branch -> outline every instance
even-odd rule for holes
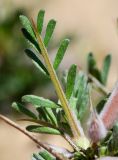
[[[50,123],[44,121],[31,119],[20,119],[17,121],[28,121],[39,124],[49,127],[59,130],[61,132],[61,136],[69,143],[74,150],[78,151],[83,150],[81,147],[77,147],[71,139],[69,135],[64,132],[62,128],[57,127],[54,125],[53,125]]]
[[[44,144],[38,140],[27,131],[19,126],[19,125],[12,121],[6,117],[0,114],[0,119],[4,121],[4,122],[8,124],[22,133],[28,137],[36,144],[39,146],[40,146],[49,152],[55,157],[58,159],[56,160],[63,160],[66,158],[58,154],[52,149],[48,146]]]

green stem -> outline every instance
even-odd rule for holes
[[[80,136],[83,136],[81,132],[81,130],[78,125],[77,122],[77,121],[74,116],[72,112],[71,111],[70,106],[69,108],[68,102],[63,91],[59,81],[56,74],[54,69],[49,58],[47,50],[45,47],[45,46],[41,37],[38,33],[36,28],[33,22],[34,33],[35,32],[37,39],[39,45],[41,50],[41,53],[43,57],[49,73],[50,75],[50,77],[54,85],[56,91],[61,103],[66,115],[72,131],[73,135],[75,140],[79,139]]]

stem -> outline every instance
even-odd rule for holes
[[[69,135],[64,132],[62,128],[60,128],[56,127],[56,126],[44,121],[31,119],[20,119],[17,121],[26,121],[30,122],[28,121],[32,122],[43,125],[49,127],[59,130],[61,132],[61,136],[69,143],[74,150],[79,151],[83,148],[78,148],[71,139]]]
[[[49,58],[47,50],[45,47],[45,46],[41,37],[37,31],[37,30],[33,21],[32,22],[34,31],[36,35],[37,39],[38,42],[41,50],[41,53],[43,57],[49,73],[50,75],[50,77],[54,85],[56,91],[61,103],[63,108],[66,115],[72,131],[73,135],[75,140],[79,139],[80,136],[83,136],[81,132],[81,128],[80,130],[79,127],[77,123],[77,121],[74,116],[72,112],[71,111],[70,106],[69,108],[68,102],[66,98],[62,88],[56,74],[54,69]]]
[[[98,88],[103,94],[107,95],[109,92],[106,87],[101,84],[97,79],[90,74],[88,76],[90,80],[91,80],[95,83]]]
[[[84,149],[80,147],[75,145],[73,141],[71,140],[70,136],[65,133],[62,134],[64,135],[62,135],[65,140],[71,145],[74,150],[78,152],[83,151],[84,151]]]
[[[59,160],[64,160],[64,157],[58,154],[52,149],[48,146],[44,144],[38,140],[27,131],[22,128],[17,124],[6,117],[0,114],[0,119],[2,120],[6,123],[15,128],[28,137],[36,144],[39,146],[40,146],[49,152],[55,157]]]

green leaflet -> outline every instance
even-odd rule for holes
[[[50,40],[54,31],[56,25],[56,21],[52,19],[53,20],[50,20],[47,26],[45,35],[44,40],[45,47],[47,47]]]
[[[111,62],[111,55],[107,55],[104,60],[102,70],[101,71],[97,68],[96,63],[96,61],[92,53],[90,53],[89,52],[87,61],[88,65],[88,72],[92,75],[104,85],[106,85],[107,80],[110,66]]]
[[[78,80],[77,81],[78,87],[76,88],[78,88],[76,92],[77,102],[77,106],[78,114],[77,115],[78,119],[81,119],[82,118],[84,113],[86,110],[89,97],[89,87],[87,83],[87,78],[84,74],[83,72],[80,72],[78,76]]]
[[[45,108],[43,107],[39,107],[35,109],[37,110],[39,119],[47,122],[50,122],[50,120],[48,116],[45,111]]]
[[[19,112],[20,112],[28,116],[29,117],[34,118],[32,119],[37,119],[36,115],[25,107],[21,104],[19,103],[14,102],[13,104],[12,102],[12,108],[13,108]]]
[[[89,52],[87,61],[88,63],[88,72],[96,78],[101,82],[101,74],[99,70],[96,65],[96,61],[92,53],[90,53]]]
[[[51,108],[44,108],[45,112],[48,117],[48,120],[53,124],[57,126],[58,124],[57,125],[57,120]]]
[[[88,70],[89,72],[94,68],[96,67],[96,62],[94,58],[92,53],[89,53],[87,59],[88,66]]]
[[[87,82],[87,78],[83,72],[81,70],[78,75],[77,73],[75,80],[73,81],[75,82],[74,85],[72,95],[69,100],[69,103],[70,105],[73,109],[78,119],[81,120],[87,108],[89,97],[89,90],[90,86]]]
[[[40,10],[37,17],[37,29],[39,33],[40,34],[41,34],[43,26],[44,19],[45,11],[44,10]]]
[[[48,127],[44,127],[36,125],[30,125],[26,127],[27,130],[31,132],[39,133],[50,134],[60,135],[60,132],[57,130],[53,128]]]
[[[30,34],[25,28],[22,28],[22,32],[25,38],[39,51],[39,53],[41,53],[40,50],[39,46],[37,42]]]
[[[32,160],[45,160],[43,157],[37,154],[33,154]]]
[[[27,17],[23,15],[20,15],[19,17],[21,22],[23,26],[29,33],[33,38],[34,39],[36,39],[32,26],[32,25]]]
[[[81,96],[81,101],[78,105],[78,109],[79,111],[77,116],[79,117],[77,118],[81,120],[82,119],[85,112],[88,106],[89,98],[89,91],[90,85],[89,84],[87,85],[86,86],[85,90],[83,90],[82,97]]]
[[[46,160],[55,160],[57,159],[50,154],[50,153],[45,150],[41,151],[40,151],[39,155],[40,155]]]
[[[60,106],[58,105],[52,101],[44,98],[42,97],[40,97],[32,95],[26,95],[22,97],[22,101],[25,102],[31,103],[32,104],[38,107],[35,108],[40,107],[42,106],[43,107],[55,108],[58,108]]]
[[[53,128],[55,129],[56,127],[56,129],[58,128],[54,125],[46,121],[38,119],[34,119],[24,118],[19,120],[21,121],[25,121],[32,122],[38,124],[42,126]]]
[[[26,49],[25,51],[28,57],[32,59],[39,67],[40,69],[41,67],[41,69],[45,74],[49,75],[49,74],[46,68],[39,58],[34,52],[29,49]]]
[[[110,93],[106,96],[97,104],[96,109],[99,114],[100,114],[100,113],[104,107],[105,103],[107,102],[107,100],[109,97],[111,93]]]
[[[113,130],[111,138],[108,144],[108,148],[110,155],[114,156],[112,155],[118,155],[118,123],[116,123],[113,128]]]
[[[74,88],[76,75],[76,73],[77,67],[74,63],[70,68],[68,72],[67,81],[66,90],[66,94],[67,100],[69,100],[72,94]]]
[[[79,75],[78,73],[76,77],[75,84],[73,94],[74,96],[78,98],[79,101],[82,95],[83,88],[85,84],[84,81],[85,83],[85,77],[83,72],[81,71],[80,70]]]
[[[111,55],[107,55],[104,60],[103,65],[102,72],[101,70],[101,75],[102,83],[105,85],[106,84],[109,71],[111,62]]]
[[[42,150],[38,153],[40,154],[33,154],[32,160],[56,160],[56,158],[49,153],[49,152],[45,150]]]
[[[56,126],[58,126],[57,122],[57,118],[56,118],[54,113],[53,112],[51,108],[47,108],[42,107],[38,108],[37,109],[37,110],[39,114],[39,119],[43,120],[52,124]]]
[[[57,70],[57,69],[59,66],[59,65],[61,62],[63,58],[65,53],[70,41],[69,39],[64,39],[61,43],[56,55],[53,65],[54,69]]]

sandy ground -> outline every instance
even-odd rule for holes
[[[30,160],[33,153],[38,153],[39,149],[37,147],[34,142],[33,142],[27,137],[15,129],[0,121],[0,160],[22,160]],[[43,135],[34,134],[32,135],[38,138],[36,139],[40,139],[39,140],[50,144],[54,144],[58,146],[63,146],[67,148],[71,149],[71,148],[67,142],[66,144],[66,142],[63,138],[59,136],[55,136]],[[26,122],[25,124],[21,123],[20,126],[24,127],[26,126]]]
[[[29,15],[33,17],[37,14],[38,10],[42,8],[46,10],[46,23],[49,18],[54,18],[58,21],[56,30],[55,31],[55,37],[59,39],[65,34],[70,34],[74,33],[75,39],[71,44],[68,50],[68,53],[63,63],[63,66],[68,67],[72,63],[76,63],[80,65],[85,66],[85,58],[88,52],[93,51],[95,55],[99,60],[99,66],[101,66],[101,62],[103,58],[107,53],[111,53],[113,56],[112,64],[108,85],[110,89],[118,77],[118,67],[117,63],[118,59],[118,30],[117,26],[118,8],[118,1],[116,0],[68,0],[33,0],[35,1],[30,0],[26,1],[18,0],[0,0],[0,13],[3,15],[14,7],[24,7],[29,11]],[[30,140],[20,133],[7,125],[1,122],[0,123],[0,160],[30,160],[31,158],[32,152],[37,151],[37,149]],[[39,137],[42,139],[47,139],[51,142],[57,143],[61,146],[63,141],[62,139],[57,142],[56,138],[51,138],[43,137],[45,138]],[[51,52],[55,54],[55,49]],[[6,6],[6,10],[3,8]]]

